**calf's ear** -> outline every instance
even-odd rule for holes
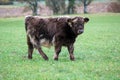
[[[84,18],[84,23],[87,23],[89,20],[89,18]]]

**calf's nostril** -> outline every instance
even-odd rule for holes
[[[78,33],[83,33],[85,31],[83,30],[78,30]]]

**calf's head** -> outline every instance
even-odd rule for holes
[[[83,33],[84,31],[84,24],[88,22],[89,20],[89,18],[75,17],[76,18],[72,18],[67,20],[68,24],[72,29],[74,33],[78,35]]]

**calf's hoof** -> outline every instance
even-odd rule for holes
[[[55,61],[58,61],[58,58],[54,58]]]
[[[58,56],[56,55],[54,55],[53,59],[57,61],[58,61]]]
[[[32,59],[32,56],[28,56],[28,59]]]
[[[73,61],[76,59],[74,57],[70,57],[70,60]]]
[[[75,59],[70,59],[71,61],[75,61]]]
[[[48,60],[48,58],[45,54],[45,56],[43,56],[44,60]]]

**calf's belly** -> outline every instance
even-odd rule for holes
[[[41,39],[40,42],[40,46],[43,46],[49,48],[54,44],[52,43],[48,40],[44,38],[45,39]]]

